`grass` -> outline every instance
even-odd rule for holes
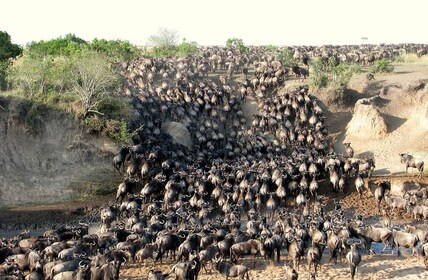
[[[394,63],[399,64],[428,64],[428,55],[425,55],[421,57],[419,57],[415,54],[401,54],[395,59]]]

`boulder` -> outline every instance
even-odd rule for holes
[[[184,124],[177,122],[164,122],[162,126],[162,131],[170,135],[176,143],[183,145],[190,149],[192,147],[192,143],[191,136],[189,131]]]

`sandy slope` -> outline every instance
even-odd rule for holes
[[[410,93],[405,90],[408,84],[415,81],[428,79],[428,64],[407,64],[405,65],[395,65],[395,73],[387,74],[379,74],[374,81],[370,82],[367,88],[363,93],[359,92],[362,88],[361,84],[364,84],[364,75],[360,75],[354,78],[351,82],[351,88],[357,91],[358,98],[364,98],[379,94],[381,87],[388,87],[388,92],[376,100],[376,105],[387,125],[388,129],[386,136],[379,139],[371,139],[363,138],[358,135],[347,133],[346,127],[352,117],[352,107],[343,109],[331,108],[327,116],[327,122],[333,135],[335,149],[343,152],[343,143],[350,142],[355,151],[355,156],[374,156],[376,164],[376,170],[375,174],[388,174],[404,171],[404,166],[400,164],[399,153],[408,152],[417,157],[428,160],[428,128],[421,125],[422,113],[420,107],[420,102],[428,102],[427,93],[427,88],[417,93]]]

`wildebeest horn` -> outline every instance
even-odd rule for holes
[[[79,261],[79,267],[84,268],[86,266],[82,265],[83,261]]]

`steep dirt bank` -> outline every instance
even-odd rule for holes
[[[67,200],[73,197],[79,197],[85,193],[96,192],[98,188],[112,180],[113,172],[111,160],[115,147],[114,143],[106,139],[88,136],[82,127],[66,113],[49,109],[42,105],[38,106],[18,98],[0,98],[1,105],[0,114],[0,207],[4,207],[32,203],[50,203]]]
[[[344,151],[343,143],[350,142],[355,151],[355,156],[360,157],[368,156],[374,157],[376,165],[375,174],[391,174],[405,171],[404,165],[400,163],[399,153],[407,152],[426,161],[428,157],[428,129],[427,122],[428,86],[416,92],[408,92],[408,85],[421,80],[426,81],[428,77],[428,64],[402,64],[396,65],[393,73],[375,75],[375,79],[371,81],[366,81],[364,73],[356,76],[351,80],[350,85],[353,102],[342,108],[327,106],[326,122],[329,128],[335,149],[339,153]],[[355,114],[355,101],[364,98],[370,98],[378,95],[372,103],[381,117],[386,127],[375,126],[371,124],[370,114]],[[365,123],[366,128],[362,128],[363,131],[349,129],[351,123]],[[380,137],[368,137],[367,133],[377,135]]]

